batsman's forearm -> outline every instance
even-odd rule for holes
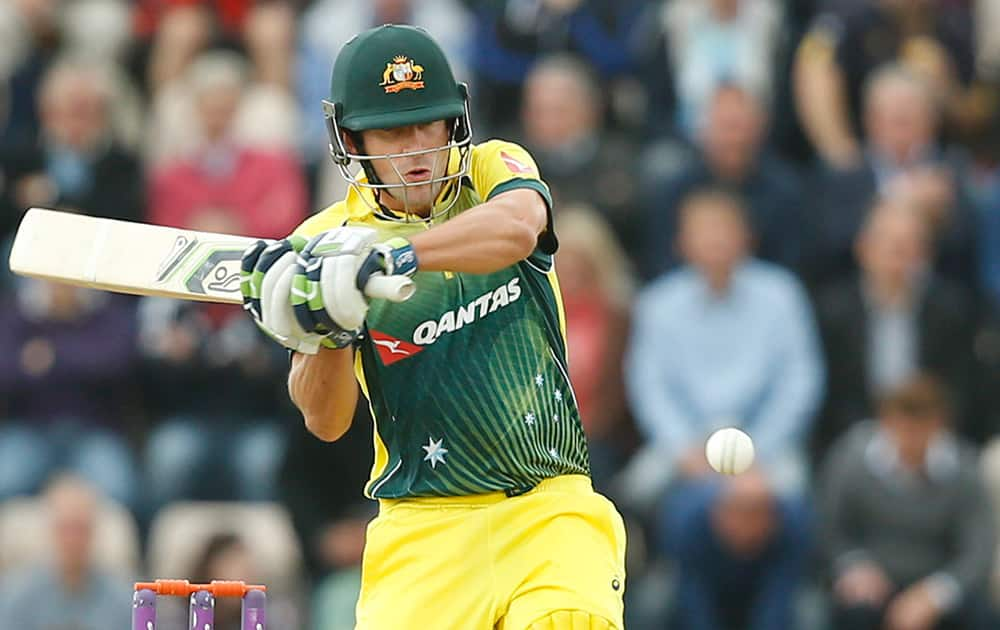
[[[292,400],[302,413],[308,430],[321,440],[332,442],[341,437],[350,428],[358,398],[358,386],[353,372],[354,352],[350,347],[342,350],[322,349],[315,355],[297,353],[293,355],[289,378],[289,393]]]
[[[436,228],[414,236],[411,240],[421,271],[447,271],[478,274],[491,273],[525,259],[533,250],[537,237],[530,226],[508,218],[499,222],[492,212],[485,212],[475,216],[461,216]]]
[[[537,245],[538,237],[546,225],[546,208],[541,197],[532,190],[514,190],[501,195],[425,232],[410,237],[421,271],[447,271],[476,274],[491,273],[514,264],[530,256]]]

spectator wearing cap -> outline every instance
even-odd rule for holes
[[[950,429],[952,414],[946,389],[932,376],[917,373],[881,396],[875,420],[859,423],[835,443],[820,478],[821,540],[831,583],[834,608],[832,627],[856,630],[907,628],[967,630],[977,628],[997,539],[992,511],[979,469],[977,452]]]

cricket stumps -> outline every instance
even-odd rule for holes
[[[193,584],[185,580],[157,580],[153,582],[140,582],[135,584],[133,600],[132,630],[156,630],[156,601],[158,596],[176,596],[189,598],[189,621],[191,630],[213,630],[215,601],[219,597],[239,597],[242,601],[241,630],[266,630],[266,587],[262,585],[248,585],[241,581],[214,581],[208,584]]]

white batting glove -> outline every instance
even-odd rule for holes
[[[304,331],[325,334],[343,331],[360,331],[368,310],[368,300],[358,287],[357,278],[360,266],[376,239],[375,229],[359,227],[342,227],[324,232],[314,237],[304,246],[297,259],[291,291],[291,302],[298,322]]]
[[[244,308],[251,316],[256,324],[269,336],[287,348],[308,354],[315,354],[321,345],[326,345],[323,334],[305,331],[297,322],[291,302],[291,286],[296,258],[307,242],[305,238],[293,236],[279,241],[259,240],[248,248],[243,256],[241,266],[241,290],[244,300]]]

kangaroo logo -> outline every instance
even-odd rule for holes
[[[389,366],[397,362],[411,357],[424,350],[424,347],[410,343],[406,341],[398,339],[380,331],[374,330],[369,330],[368,335],[376,352],[384,365]]]
[[[382,75],[382,81],[379,85],[384,87],[385,93],[395,93],[405,89],[418,90],[424,88],[423,76],[424,68],[405,55],[396,55],[391,61],[387,63]]]
[[[399,346],[402,340],[389,341],[387,340],[373,339],[374,344],[388,349],[391,354],[401,354],[409,357],[412,353],[406,350],[399,349]]]

